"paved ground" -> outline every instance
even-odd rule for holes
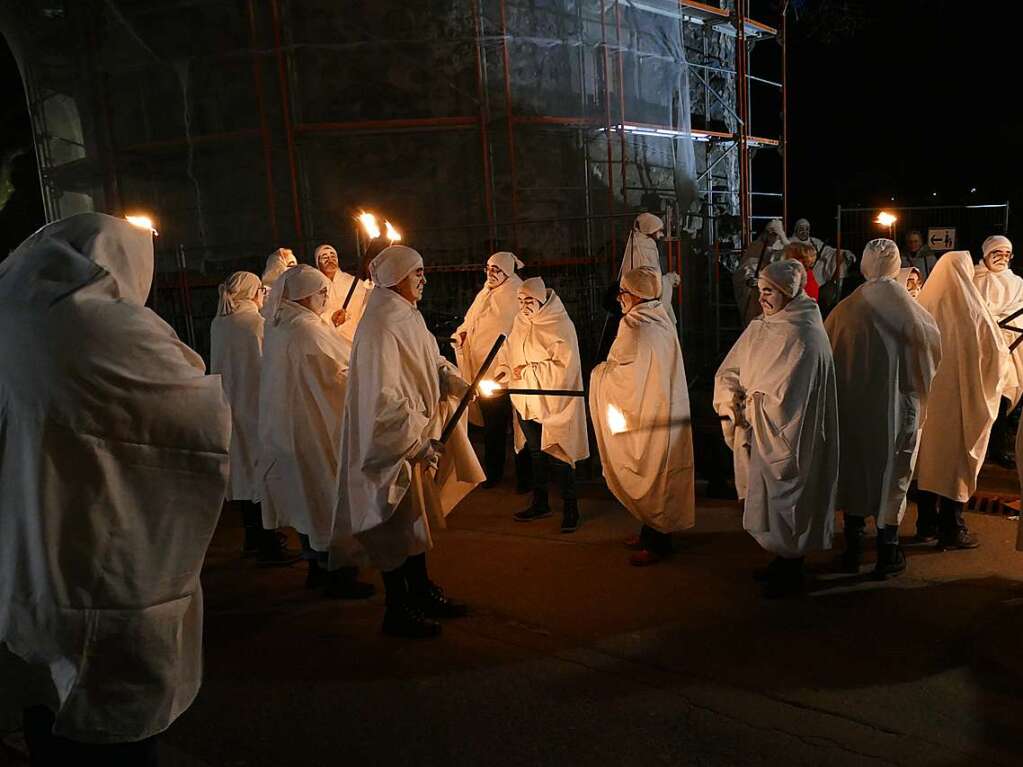
[[[522,526],[509,519],[523,501],[508,490],[478,491],[456,511],[430,559],[433,577],[475,608],[471,618],[448,624],[441,639],[413,644],[381,637],[382,598],[359,604],[326,602],[303,589],[303,569],[261,570],[237,557],[240,534],[225,519],[211,549],[204,578],[207,597],[207,681],[194,706],[165,736],[163,751],[165,765],[549,765],[1018,765],[1023,763],[1023,676],[1015,676],[1023,630],[1023,555],[1012,550],[1017,524],[1002,517],[968,515],[985,546],[974,552],[911,551],[909,574],[886,584],[826,573],[830,555],[814,558],[812,591],[803,599],[762,601],[748,574],[768,559],[740,529],[738,508],[730,502],[701,502],[696,530],[678,537],[678,553],[671,561],[648,569],[629,568],[621,541],[636,525],[595,485],[584,492],[584,526],[573,536],[558,535],[556,518]],[[988,476],[987,487],[1012,486],[1010,474]]]

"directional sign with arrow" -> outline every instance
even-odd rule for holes
[[[927,244],[932,250],[939,251],[951,250],[955,248],[956,236],[956,229],[952,227],[944,228],[928,228]]]

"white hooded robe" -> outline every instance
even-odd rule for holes
[[[1009,316],[1023,308],[1023,279],[1008,268],[1001,272],[991,272],[983,261],[975,265],[973,282],[996,323],[1003,321]],[[1004,383],[1003,394],[1014,404],[1018,402],[1023,391],[1023,344],[1011,352],[1010,364],[1006,372],[1008,377]],[[1002,334],[1008,347],[1020,336],[1014,331],[1003,329]],[[1023,328],[1023,315],[1013,320],[1010,324]]]
[[[338,443],[349,361],[346,344],[323,318],[300,304],[284,299],[280,304],[276,320],[267,324],[260,395],[260,414],[259,431],[262,450],[260,461],[263,489],[263,525],[267,529],[289,526],[309,537],[311,548],[325,553],[331,549],[333,515],[337,490],[335,480],[338,464]],[[338,564],[358,564],[354,560]]]
[[[163,731],[192,704],[201,684],[203,609],[199,572],[222,507],[227,481],[230,414],[218,376],[206,376],[202,359],[179,340],[172,329],[144,304],[152,282],[154,259],[150,233],[117,218],[86,212],[41,228],[0,265],[0,482],[0,709],[43,704],[56,711],[54,734],[80,741],[102,743],[138,741]]]
[[[259,501],[261,497],[260,482],[257,466],[260,452],[259,429],[259,399],[264,320],[252,300],[241,301],[233,313],[215,317],[211,324],[211,373],[220,375],[226,396],[231,408],[232,429],[230,455],[230,475],[227,494],[228,500]]]
[[[501,350],[496,371],[505,372],[503,384],[509,388],[583,390],[581,363],[576,329],[561,300],[552,289],[547,289],[547,300],[536,313],[528,317],[521,312],[516,315],[511,333]],[[572,466],[589,457],[585,401],[580,397],[519,395],[511,394],[512,403],[521,418],[540,422],[542,426],[541,448],[544,452]],[[517,453],[525,448],[525,440],[517,421],[515,425],[515,445]],[[512,369],[527,364],[519,380],[512,379]]]
[[[590,410],[603,467],[603,474],[613,494],[638,520],[662,533],[669,533],[690,528],[695,524],[695,482],[690,405],[682,354],[675,327],[671,324],[659,300],[639,303],[624,316],[606,362],[599,364],[591,373]],[[626,418],[626,430],[614,434],[608,424],[608,405],[616,407]]]
[[[714,408],[729,419],[722,422],[725,438],[734,454],[736,487],[740,498],[745,499],[743,525],[763,548],[781,557],[796,558],[813,551],[831,548],[839,464],[838,419],[835,373],[830,344],[816,303],[802,292],[778,313],[753,320],[724,359],[715,377]]]
[[[838,392],[841,461],[837,506],[847,514],[863,517],[875,516],[880,526],[899,526],[906,508],[906,494],[912,477],[919,445],[919,434],[925,419],[928,393],[941,357],[941,336],[935,321],[894,278],[886,277],[870,279],[835,307],[825,324],[832,345]]]
[[[336,328],[337,332],[344,338],[349,348],[351,348],[358,325],[365,310],[365,304],[369,293],[373,288],[372,283],[364,280],[357,283],[346,311],[346,321]],[[322,315],[328,322],[335,312],[343,308],[344,302],[352,285],[356,281],[355,277],[338,269],[331,281],[326,308]]]
[[[929,395],[928,414],[921,437],[917,470],[918,488],[961,502],[967,501],[976,490],[978,476],[985,458],[992,426],[998,414],[1005,381],[1009,380],[1009,353],[1001,330],[994,321],[973,281],[974,267],[968,251],[953,251],[942,256],[918,296],[918,303],[932,315],[941,333],[942,355]]]
[[[437,343],[417,308],[392,290],[378,287],[371,292],[354,344],[340,437],[340,457],[336,479],[337,502],[333,536],[336,543],[354,535],[366,550],[373,565],[385,572],[399,567],[407,558],[432,548],[431,526],[443,526],[445,517],[485,476],[468,438],[464,415],[447,443],[436,472],[415,458],[427,440],[438,438],[459,400],[449,392],[449,377],[459,378],[454,368],[440,354]]]

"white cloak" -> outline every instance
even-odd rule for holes
[[[975,266],[973,282],[996,323],[1002,321],[1015,312],[1023,308],[1023,279],[1009,269],[999,273],[991,272],[982,261]],[[1023,344],[1011,352],[1010,363],[1006,370],[1007,378],[1003,385],[1003,394],[1015,406],[1023,392]],[[1008,347],[1020,336],[1017,332],[1002,329],[1002,334]],[[1023,315],[1009,323],[1023,328]]]
[[[336,479],[337,503],[333,536],[336,543],[354,535],[365,548],[374,566],[384,571],[396,569],[408,557],[432,548],[431,525],[443,527],[445,516],[485,477],[468,438],[464,415],[448,442],[436,472],[414,458],[430,438],[437,439],[458,403],[448,379],[459,379],[456,370],[441,356],[435,337],[430,333],[419,310],[391,289],[377,288],[372,291],[355,339],[340,437],[340,457]]]
[[[835,307],[825,324],[833,348],[838,393],[841,466],[839,473],[837,507],[845,513],[860,517],[875,516],[880,526],[899,526],[906,508],[906,496],[916,460],[920,431],[925,419],[928,393],[941,357],[941,337],[936,323],[894,278],[883,278],[868,281]]]
[[[929,395],[928,416],[923,429],[917,466],[918,487],[964,503],[973,495],[986,453],[992,426],[998,414],[1003,385],[1008,376],[1009,354],[1002,334],[973,283],[974,267],[968,251],[948,252],[938,261],[917,300],[934,318],[941,333],[942,356]]]
[[[758,274],[771,263],[780,259],[784,248],[777,240],[775,245],[764,252],[765,246],[764,241],[756,240],[743,253],[738,266],[732,276],[734,294],[740,317],[744,327],[761,314],[762,310],[759,301],[759,290],[755,284]]]
[[[260,501],[261,495],[257,466],[260,452],[259,431],[259,396],[264,320],[253,301],[240,301],[237,309],[230,314],[215,317],[211,324],[211,373],[220,375],[225,394],[231,407],[231,419],[230,476],[227,493],[227,500]]]
[[[143,305],[150,290],[154,264],[151,233],[109,216],[85,212],[40,229],[0,265],[0,483],[0,708],[44,704],[56,711],[55,735],[88,742],[133,742],[161,732],[189,707],[200,687],[202,671],[202,596],[199,573],[221,509],[227,482],[231,416],[218,376],[206,376],[202,359],[179,340],[170,326]]]
[[[373,288],[372,283],[366,280],[358,282],[346,311],[346,321],[336,328],[338,333],[345,339],[349,347],[354,341],[354,337],[360,320],[365,310],[365,306],[368,294]],[[330,283],[327,305],[323,315],[324,319],[329,322],[334,313],[343,307],[344,302],[352,285],[356,281],[355,277],[338,269]]]
[[[619,283],[627,272],[637,268],[641,268],[655,273],[661,281],[662,288],[660,298],[663,308],[673,327],[677,327],[677,320],[672,306],[674,288],[678,285],[678,275],[674,272],[662,273],[660,255],[656,240],[642,233],[632,231],[629,236],[623,256],[619,277]]]
[[[511,275],[500,285],[493,289],[485,286],[477,295],[467,312],[463,322],[454,333],[456,337],[462,332],[466,333],[466,341],[462,346],[455,346],[456,359],[462,378],[471,383],[499,335],[510,333],[518,309],[517,294],[523,280],[517,275]],[[470,416],[474,423],[482,426],[482,419],[476,407],[470,407]]]
[[[640,521],[661,532],[669,533],[693,527],[695,520],[695,483],[690,405],[682,354],[676,332],[658,300],[639,304],[623,317],[607,361],[596,366],[591,374],[590,409],[607,484],[617,499]],[[613,405],[625,416],[626,430],[616,434],[607,426],[608,405]]]
[[[831,548],[839,464],[838,419],[835,374],[830,344],[816,303],[803,293],[791,301],[780,313],[753,320],[724,359],[715,377],[714,407],[717,413],[730,419],[722,421],[725,438],[734,453],[736,487],[740,498],[745,498],[743,525],[765,550],[792,559],[811,551]]]
[[[286,299],[281,302],[277,319],[267,325],[260,392],[259,432],[262,449],[260,467],[263,490],[262,514],[264,527],[268,529],[289,526],[308,536],[312,549],[322,552],[330,551],[338,459],[338,442],[348,367],[347,347],[326,320],[299,304]]]
[[[546,303],[530,318],[520,312],[516,315],[512,330],[499,355],[499,364],[495,371],[505,372],[503,383],[510,388],[583,390],[580,356],[576,330],[561,300],[552,289],[548,289]],[[512,404],[523,419],[542,423],[542,450],[557,459],[572,465],[589,457],[585,402],[582,397],[511,395]],[[525,440],[517,421],[515,425],[515,447],[520,452],[525,446]],[[527,364],[519,380],[512,379],[512,369]]]

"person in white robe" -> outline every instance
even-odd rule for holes
[[[441,630],[435,619],[466,615],[466,606],[451,599],[427,576],[426,552],[433,547],[431,529],[444,526],[445,517],[485,477],[467,435],[467,419],[463,416],[445,444],[439,441],[446,424],[469,387],[442,355],[417,306],[426,284],[422,256],[412,248],[394,244],[381,251],[369,265],[374,285],[355,339],[341,429],[334,536],[338,541],[354,535],[382,574],[386,591],[385,634],[411,638],[436,636]]]
[[[503,251],[492,254],[487,262],[485,283],[466,313],[463,321],[453,334],[453,344],[460,372],[465,380],[470,381],[474,379],[499,335],[510,333],[518,307],[517,293],[522,281],[516,272],[524,266],[513,253]],[[481,487],[490,488],[497,486],[503,479],[507,451],[508,431],[511,424],[512,408],[508,395],[498,393],[493,396],[479,399],[474,404],[479,408],[470,408],[470,421],[477,417],[484,427],[484,465],[487,478]],[[527,451],[516,455],[517,477],[520,491],[524,491],[530,481]]]
[[[837,380],[841,464],[839,475],[837,508],[844,513],[845,550],[841,560],[844,572],[860,573],[866,517],[876,518],[878,559],[873,574],[879,579],[904,572],[907,563],[899,544],[899,526],[906,511],[906,498],[916,461],[920,431],[926,418],[928,393],[941,357],[941,337],[936,322],[896,281],[902,259],[895,241],[882,238],[869,241],[862,255],[861,270],[867,281],[836,307],[824,325],[831,341]]]
[[[170,326],[145,306],[155,272],[151,231],[100,213],[82,213],[47,225],[26,239],[0,266],[0,510],[0,728],[23,711],[27,741],[42,752],[59,744],[69,763],[111,764],[116,753],[136,764],[148,764],[155,754],[154,738],[190,707],[201,685],[203,604],[199,573],[221,511],[229,471],[230,411],[218,376],[207,376],[202,358],[180,341]],[[32,763],[50,763],[41,753]]]
[[[780,260],[788,243],[782,222],[777,219],[771,219],[767,224],[758,237],[744,252],[736,269],[732,276],[735,297],[741,321],[744,328],[755,318],[761,314],[761,307],[758,299],[757,284],[760,272],[771,263]]]
[[[999,234],[986,238],[982,245],[982,260],[975,266],[974,282],[995,322],[1001,323],[1023,308],[1023,279],[1009,267],[1013,259],[1013,246],[1009,239]],[[1019,346],[1011,352],[1011,362],[998,417],[993,425],[988,453],[990,458],[1008,468],[1014,465],[1014,452],[1015,434],[1019,421],[1019,412],[1008,407],[1010,401],[1018,402],[1023,378],[1023,347]],[[1009,347],[1020,336],[1015,330],[1003,329],[1002,333]],[[1017,327],[1023,327],[1023,316],[1018,316],[1010,323]]]
[[[280,278],[286,270],[297,265],[297,260],[293,252],[286,248],[279,248],[268,256],[261,279],[264,290],[264,303],[261,311],[266,319],[273,319],[267,313],[272,305],[279,305],[279,296],[275,297],[271,295]],[[278,285],[278,291],[283,286]]]
[[[373,285],[368,281],[360,280],[340,269],[338,253],[334,247],[328,244],[322,244],[315,249],[314,256],[317,267],[331,283],[324,317],[334,325],[350,347],[354,340],[354,336],[365,307],[366,298]],[[343,306],[350,291],[352,295],[347,307]]]
[[[737,493],[744,502],[743,526],[763,548],[777,556],[770,566],[756,576],[765,580],[765,596],[776,597],[798,592],[803,586],[803,559],[808,552],[831,549],[839,463],[839,433],[835,371],[830,344],[816,304],[803,291],[807,273],[797,260],[778,261],[762,269],[758,286],[763,316],[751,322],[727,355],[715,377],[714,408],[721,417],[726,441],[733,451]]]
[[[690,528],[695,524],[695,482],[691,415],[685,369],[677,334],[661,305],[659,280],[647,270],[636,269],[623,275],[620,300],[624,316],[607,361],[595,366],[590,379],[590,409],[605,478],[612,493],[642,525],[639,535],[625,543],[635,551],[629,562],[637,567],[653,564],[672,552],[671,534]]]
[[[351,538],[340,545],[333,538],[333,517],[337,493],[338,446],[349,361],[348,347],[324,317],[329,286],[326,276],[311,266],[301,265],[288,269],[281,277],[278,305],[272,306],[267,326],[259,398],[259,435],[263,525],[268,529],[290,526],[299,533],[304,557],[308,563],[307,588],[322,588],[326,597],[360,599],[373,595],[372,585],[357,580],[361,551]]]
[[[923,283],[921,272],[915,267],[901,267],[896,280],[899,284],[904,287],[913,299],[917,299],[922,289]]]
[[[514,514],[515,521],[529,522],[550,516],[549,475],[552,470],[558,475],[563,504],[561,532],[574,533],[580,522],[575,477],[575,465],[589,456],[584,398],[546,395],[519,395],[513,393],[511,397],[517,416],[515,423],[515,446],[517,451],[528,449],[531,456],[533,495],[530,507]],[[561,300],[538,276],[524,281],[518,291],[519,311],[515,318],[510,336],[500,352],[494,379],[509,389],[560,390],[583,391],[581,363],[576,329]]]
[[[241,518],[244,532],[243,556],[255,556],[259,565],[286,565],[296,561],[296,556],[282,548],[280,536],[274,531],[264,530],[259,502],[261,497],[258,463],[260,448],[258,429],[259,419],[259,393],[264,321],[259,312],[265,298],[260,279],[253,273],[241,271],[232,274],[218,287],[219,299],[217,315],[211,323],[211,373],[220,375],[225,394],[231,406],[231,423],[230,474],[226,499]]]
[[[812,269],[819,290],[818,301],[823,316],[827,316],[841,298],[842,284],[848,273],[848,269],[857,260],[852,252],[844,249],[840,250],[827,244],[819,238],[812,236],[810,222],[802,217],[795,222],[791,241],[807,243],[815,249],[816,255]]]
[[[663,307],[673,326],[678,324],[672,305],[673,291],[680,283],[680,276],[675,272],[664,272],[657,243],[664,238],[664,224],[660,217],[645,211],[636,217],[625,248],[619,273],[619,283],[626,273],[637,268],[647,269],[657,275],[660,286],[660,298]]]
[[[932,315],[941,332],[942,356],[929,394],[927,419],[922,432],[917,466],[918,510],[916,543],[929,543],[937,539],[939,547],[945,549],[975,549],[980,543],[968,530],[963,517],[964,505],[975,492],[991,432],[1007,382],[1012,381],[1010,355],[1001,330],[996,324],[974,282],[974,266],[968,251],[951,251],[941,257],[918,297],[919,304]]]

